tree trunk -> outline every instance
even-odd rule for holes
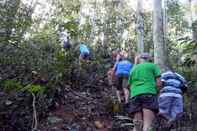
[[[142,6],[143,0],[138,0],[137,3],[137,52],[140,53],[144,52],[144,29],[143,14],[143,8]]]
[[[165,46],[163,26],[163,22],[162,7],[162,1],[160,0],[154,0],[153,7],[154,8],[153,15],[153,34],[154,50],[154,59],[155,63],[159,65],[161,69],[162,72],[166,70],[167,69],[166,62]]]
[[[167,38],[168,40],[168,32],[167,34],[168,30],[168,18],[167,11],[166,7],[167,7],[168,0],[163,0],[163,25],[164,39],[164,53],[166,54],[164,62],[165,61],[167,63],[168,63],[168,45],[167,40],[168,42]],[[167,65],[169,66],[170,65],[166,64]]]
[[[193,5],[192,0],[189,0],[190,15],[189,25],[191,29],[192,34],[192,38],[196,43],[197,39],[197,20],[196,20],[192,17],[195,16],[195,12],[193,8]]]
[[[193,15],[192,6],[192,2],[193,1],[189,0],[189,4],[190,14],[190,19],[189,26],[192,27],[193,19]]]

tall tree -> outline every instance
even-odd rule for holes
[[[143,14],[143,10],[142,3],[143,5],[143,0],[138,0],[137,3],[137,52],[140,53],[144,52],[144,29]]]
[[[155,63],[159,65],[162,71],[165,71],[167,67],[166,64],[166,60],[165,47],[164,36],[163,25],[163,21],[162,4],[162,0],[154,0],[153,7],[154,8],[153,15],[153,34],[154,50],[154,59]]]
[[[167,8],[166,10],[167,6],[168,0],[163,0],[163,4],[162,2],[163,6],[163,25],[164,39],[164,51],[166,55],[165,60],[166,63],[168,60],[168,48],[167,50],[168,46],[166,45],[168,45],[167,41],[168,37],[167,39],[168,35],[167,33],[168,29],[167,31],[168,25],[168,21]]]

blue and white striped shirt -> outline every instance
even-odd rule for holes
[[[186,89],[186,81],[184,77],[179,74],[175,72],[169,71],[166,72],[161,75],[161,80],[164,84],[164,87],[161,89],[160,94],[161,92],[161,96],[167,96],[182,97],[182,89],[183,91],[185,87]]]

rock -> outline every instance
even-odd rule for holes
[[[0,92],[0,97],[2,97],[6,94],[4,92]]]
[[[57,102],[55,102],[55,107],[57,110],[60,106],[61,105]]]
[[[103,123],[97,120],[97,121],[94,122],[96,128],[99,129],[104,128],[104,127]]]
[[[18,94],[17,92],[17,97],[25,97],[26,96],[25,92],[19,92]]]
[[[73,123],[71,126],[71,128],[69,128],[69,131],[80,131],[80,125],[76,124],[78,123]]]
[[[5,103],[6,106],[8,106],[12,104],[13,102],[9,100],[6,100]]]
[[[48,123],[50,124],[54,124],[63,122],[63,119],[56,116],[51,116],[47,118]]]
[[[57,127],[53,127],[53,128],[48,131],[64,131],[64,130]]]

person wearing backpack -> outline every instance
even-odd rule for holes
[[[129,94],[128,93],[128,79],[131,68],[132,70],[133,65],[126,57],[124,53],[123,55],[119,56],[116,57],[120,57],[122,58],[117,58],[117,60],[113,68],[113,74],[115,75],[114,79],[115,77],[115,86],[117,90],[116,89],[116,93],[118,100],[118,102],[121,103],[121,94],[123,91],[124,97],[124,102],[125,104],[128,103],[128,99],[127,99]]]
[[[161,79],[163,87],[160,91],[159,100],[158,98],[159,106],[159,115],[163,117],[167,120],[168,120],[169,124],[176,120],[183,112],[183,93],[186,92],[187,88],[187,84],[185,78],[181,75],[176,72],[172,71],[173,70],[169,70],[161,74]]]
[[[80,55],[79,58],[81,60],[89,60],[90,58],[90,51],[88,47],[86,47],[88,46],[83,43],[82,42],[79,46]]]

